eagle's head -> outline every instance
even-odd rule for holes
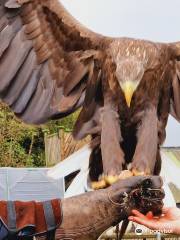
[[[143,77],[145,71],[143,62],[136,58],[131,56],[132,57],[125,58],[118,61],[116,71],[116,76],[122,90],[124,94],[126,101],[128,107],[130,107],[132,98],[134,93],[135,92]]]

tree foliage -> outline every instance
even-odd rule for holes
[[[71,132],[73,131],[73,127],[75,123],[75,121],[76,121],[79,114],[80,110],[77,111],[69,116],[62,119],[61,120],[53,121],[48,122],[47,124],[42,127],[44,132],[46,132],[48,134],[53,134],[58,132],[60,128],[61,129],[62,129],[66,132]]]
[[[15,117],[13,113],[9,109],[6,105],[0,103],[0,167],[5,167],[9,166],[14,167],[34,167],[45,166],[45,153],[44,134],[50,134],[57,133],[62,127],[66,131],[71,131],[73,127],[74,123],[77,118],[78,112],[62,120],[56,121],[51,121],[46,125],[38,127],[25,124]]]
[[[22,167],[27,166],[42,166],[45,164],[44,159],[44,148],[43,133],[42,129],[32,126],[28,126],[23,123],[15,117],[13,113],[4,104],[0,104],[0,157],[1,161],[0,162],[0,166]]]

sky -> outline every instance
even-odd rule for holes
[[[180,7],[180,0],[60,0],[73,16],[90,29],[104,35],[116,37],[130,37],[144,39],[161,42],[173,42],[180,41],[180,13],[179,15]],[[180,125],[170,116],[167,128],[167,136],[165,146],[180,146]]]

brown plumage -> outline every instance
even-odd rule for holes
[[[28,123],[39,124],[44,123],[51,119],[61,118],[73,112],[81,106],[82,110],[75,126],[74,133],[75,138],[80,139],[91,133],[93,149],[90,160],[90,175],[93,180],[97,180],[99,175],[103,173],[111,178],[104,178],[106,183],[113,182],[122,171],[127,168],[127,163],[132,162],[131,169],[134,175],[145,174],[158,174],[160,170],[160,160],[159,147],[165,139],[165,129],[170,112],[180,122],[180,43],[164,44],[126,38],[111,38],[102,36],[89,31],[76,21],[64,8],[58,0],[0,0],[0,98],[7,103],[19,118]]]

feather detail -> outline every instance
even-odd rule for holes
[[[21,21],[18,17],[10,26],[6,27],[1,31],[0,36],[0,44],[1,42],[0,49],[0,59],[1,57],[4,52],[9,46],[9,44],[10,44],[12,40],[20,29],[21,27]]]
[[[42,67],[41,65],[37,67],[33,70],[33,71],[29,79],[28,80],[27,84],[21,93],[19,97],[16,101],[11,107],[13,111],[17,114],[17,116],[21,117],[21,115],[25,110],[28,106],[28,102],[29,103],[37,88],[40,76],[40,72]],[[32,124],[32,119],[31,122]]]
[[[29,79],[31,75],[35,68],[36,64],[36,56],[33,50],[29,53],[29,54],[26,61],[24,63],[14,78],[12,83],[9,88],[8,91],[7,95],[3,96],[3,100],[9,105],[11,106],[20,96],[20,95],[24,90],[29,81]]]
[[[0,60],[0,66],[1,64],[0,72],[0,76],[3,76],[0,81],[0,95],[5,94],[8,87],[19,69],[25,60],[29,52],[32,47],[32,43],[28,41],[22,41],[22,40],[25,36],[24,37],[23,31],[20,31],[13,40],[11,44],[6,52]],[[10,68],[8,67],[11,66]],[[7,70],[8,68],[8,72]]]

